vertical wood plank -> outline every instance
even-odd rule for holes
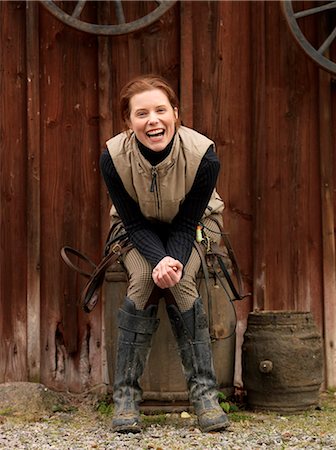
[[[100,36],[98,39],[98,81],[99,123],[99,141],[100,151],[106,147],[106,141],[113,136],[113,112],[118,108],[113,99],[112,85],[113,75],[111,71],[111,62],[113,51],[112,38],[108,36]],[[109,384],[108,356],[106,342],[106,324],[110,323],[111,308],[107,309],[106,298],[106,291],[102,288],[101,297],[102,306],[101,331],[102,353],[101,365],[103,382],[107,385]],[[108,192],[102,176],[100,176],[100,214],[101,232],[102,248],[109,229],[109,215],[110,201]],[[98,4],[98,20],[100,24],[104,24],[111,15],[111,5],[106,2],[102,2]]]
[[[183,125],[193,128],[193,90],[194,86],[193,79],[193,33],[192,10],[192,2],[187,0],[180,3],[180,110],[180,114],[183,121]]]
[[[114,123],[113,119],[119,112],[119,106],[117,100],[113,94],[112,86],[114,83],[114,75],[111,69],[112,65],[112,59],[114,55],[114,49],[113,38],[109,36],[98,36],[98,93],[99,115],[99,153],[106,148],[106,141],[112,137],[114,133]],[[109,229],[109,217],[107,213],[109,209],[110,205],[109,195],[102,177],[99,172],[100,180],[100,203],[101,229],[102,245],[103,245]],[[98,5],[98,20],[100,24],[108,23],[108,18],[112,15],[111,6],[108,2],[100,2]]]
[[[321,257],[319,232],[320,226],[320,219],[316,212],[320,204],[319,194],[317,188],[319,183],[318,164],[318,143],[316,110],[317,104],[317,95],[316,68],[295,44],[288,29],[284,25],[279,6],[276,2],[257,2],[252,9],[253,30],[254,84],[255,88],[252,108],[253,126],[253,147],[254,159],[253,170],[255,183],[254,194],[254,216],[255,220],[254,247],[254,306],[261,309],[296,310],[313,311],[315,319],[321,328],[322,307],[321,284],[320,274],[313,268],[318,266]]]
[[[0,188],[0,366],[0,382],[26,381],[28,376],[27,363],[27,320],[26,297],[27,263],[27,236],[26,217],[27,209],[26,184],[27,145],[26,138],[26,113],[25,32],[25,2],[0,2],[0,15],[1,19],[0,36],[0,59],[1,63],[0,78],[1,93],[0,108],[0,165],[1,169]]]
[[[251,116],[253,133],[251,142],[253,158],[252,169],[254,182],[253,195],[254,222],[253,239],[253,309],[258,309],[262,310],[265,308],[266,286],[265,260],[266,228],[264,225],[264,218],[266,215],[266,204],[263,186],[266,170],[266,145],[265,126],[266,120],[265,105],[266,101],[265,82],[266,78],[265,45],[265,2],[257,2],[251,10],[251,51],[253,63],[252,66],[252,77],[254,89],[251,90],[252,100]]]
[[[40,218],[40,118],[39,73],[39,37],[38,2],[27,2],[26,11],[26,47],[27,69],[27,151],[28,155],[27,166],[27,200],[29,207],[27,211],[27,352],[28,374],[29,381],[40,382]]]
[[[97,40],[95,35],[78,32],[56,20],[41,8],[41,50],[40,61],[42,70],[41,85],[41,107],[43,116],[41,170],[43,174],[41,189],[41,224],[43,228],[42,261],[44,268],[42,287],[43,304],[41,305],[42,315],[46,318],[41,325],[42,344],[41,379],[56,389],[68,389],[72,391],[80,391],[101,381],[101,302],[90,315],[83,313],[77,303],[85,281],[67,268],[60,258],[60,248],[64,245],[71,245],[89,255],[96,262],[102,255],[100,229],[100,176],[98,164],[99,153],[98,101],[97,54]],[[90,4],[87,13],[90,21],[95,14],[95,4]]]
[[[321,201],[323,248],[323,257],[322,261],[323,275],[324,319],[324,331],[326,366],[326,385],[331,388],[336,386],[336,329],[335,325],[336,309],[336,265],[335,242],[335,212],[334,207],[335,151],[333,139],[331,93],[331,75],[320,69],[319,74],[319,103],[320,147],[321,194]]]

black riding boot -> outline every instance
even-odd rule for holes
[[[174,305],[168,305],[167,310],[174,334],[178,343],[179,351],[181,357],[188,386],[190,400],[197,416],[200,429],[205,432],[223,429],[229,425],[229,421],[226,415],[218,403],[216,378],[213,363],[211,344],[208,326],[207,317],[203,307],[202,301],[199,297],[195,302],[193,308],[183,313]]]
[[[126,298],[119,312],[118,319],[119,330],[113,393],[114,409],[114,416],[112,422],[113,431],[120,432],[131,432],[136,433],[141,431],[140,425],[139,404],[142,398],[142,390],[139,384],[139,379],[143,373],[151,345],[152,336],[159,324],[159,319],[156,319],[157,310],[157,306],[153,305],[144,310],[136,310],[133,300]]]

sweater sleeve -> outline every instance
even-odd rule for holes
[[[139,251],[149,262],[154,268],[159,261],[167,255],[164,245],[150,222],[142,214],[139,206],[127,192],[116,170],[111,157],[107,150],[104,150],[100,158],[100,168],[112,201],[122,221],[130,240]]]
[[[220,167],[220,163],[211,145],[203,157],[199,167],[192,187],[181,206],[179,211],[172,223],[166,248],[169,255],[174,258],[179,260],[184,266],[187,262],[190,256],[195,238],[197,225],[205,211],[216,183]]]

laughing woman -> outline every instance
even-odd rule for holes
[[[218,242],[220,237],[218,223],[222,223],[223,202],[215,190],[219,169],[219,162],[214,150],[214,143],[203,135],[180,124],[177,97],[170,85],[162,77],[147,75],[130,81],[120,92],[120,105],[125,131],[110,139],[100,161],[101,170],[113,204],[111,215],[113,235],[126,232],[134,247],[123,256],[123,264],[128,276],[127,294],[118,316],[119,330],[113,393],[115,409],[112,425],[115,432],[140,432],[139,406],[142,391],[139,383],[150,349],[152,336],[158,326],[157,311],[157,299],[165,297],[167,311],[178,346],[188,386],[190,399],[196,413],[201,431],[211,431],[225,429],[230,422],[218,403],[216,383],[207,319],[195,280],[201,264],[199,255],[193,246],[197,225],[201,222],[212,239]]]

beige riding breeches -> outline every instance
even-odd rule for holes
[[[122,262],[128,277],[127,297],[133,301],[137,309],[145,309],[146,306],[154,291],[158,292],[157,298],[166,297],[165,293],[168,289],[161,290],[157,288],[152,278],[152,266],[140,253],[136,248],[131,248],[122,258]],[[201,264],[201,259],[196,249],[193,248],[189,259],[184,268],[184,274],[179,283],[173,287],[169,289],[170,293],[182,313],[192,308],[195,300],[200,297],[197,287],[197,277]],[[204,230],[208,237],[214,241],[220,244],[221,236],[217,222],[209,217],[203,220]],[[222,225],[222,215],[215,215],[216,220]]]

